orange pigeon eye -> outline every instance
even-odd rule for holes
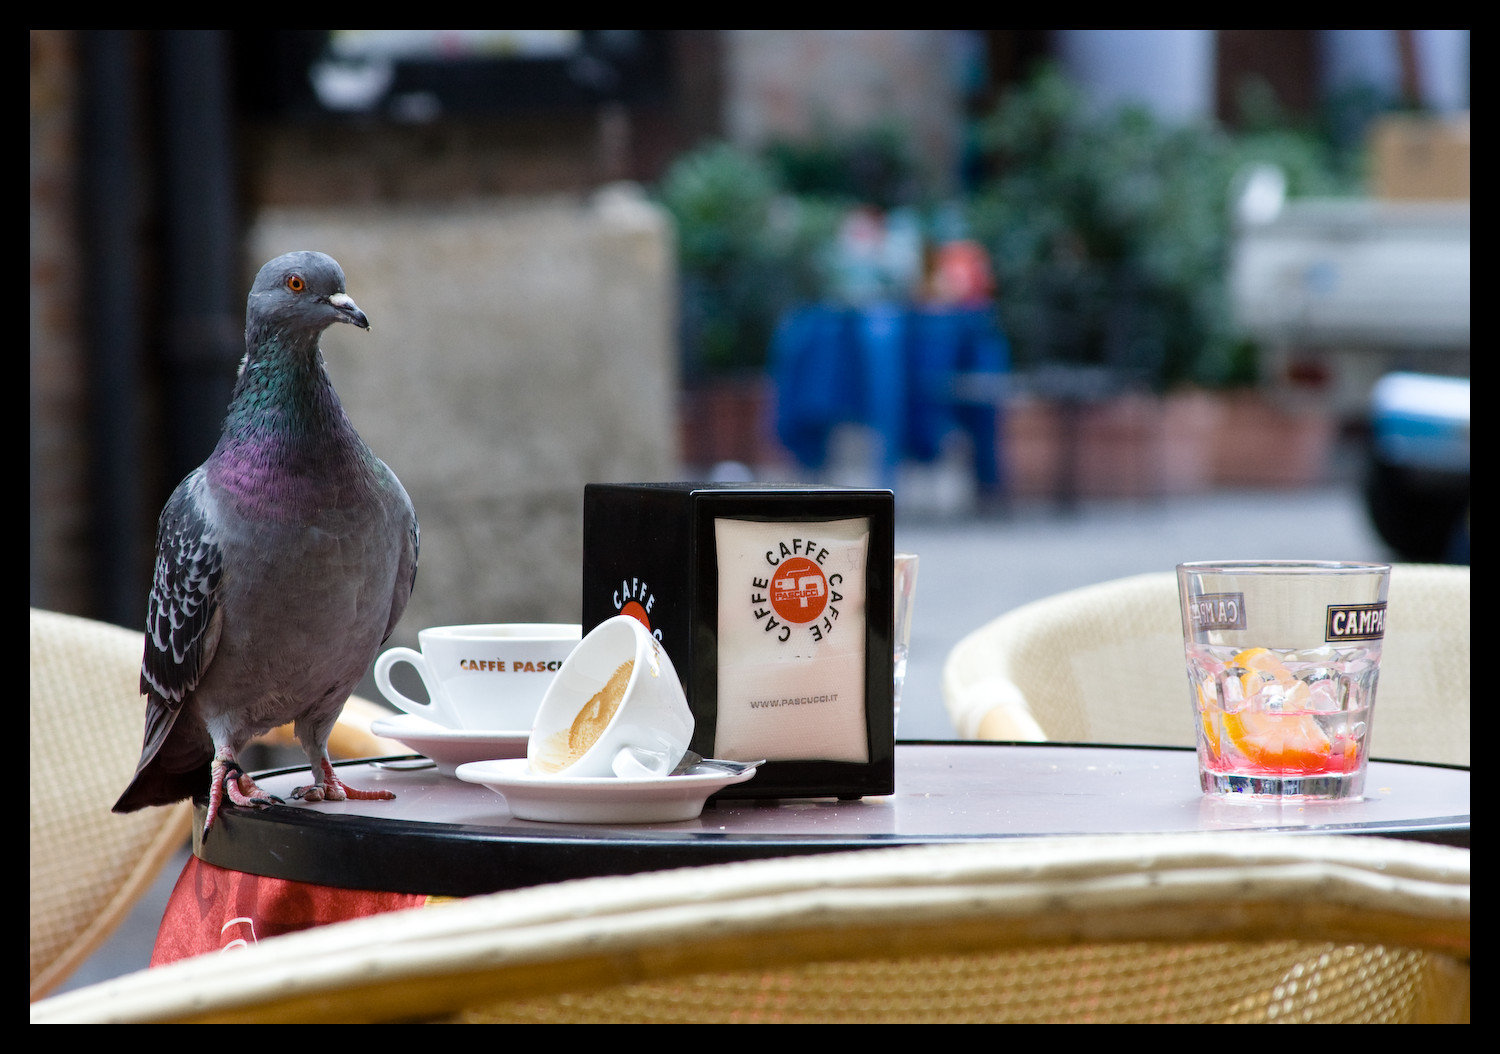
[[[306,285],[304,279],[299,275],[293,274],[288,277],[286,281],[286,285],[288,289],[295,293],[300,293],[305,289]]]

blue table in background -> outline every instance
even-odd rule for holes
[[[1009,348],[992,307],[947,307],[876,304],[857,308],[818,304],[798,308],[781,319],[771,350],[771,368],[776,390],[776,430],[779,441],[806,467],[816,469],[825,465],[830,437],[838,425],[853,424],[869,427],[881,440],[876,467],[883,485],[894,485],[896,469],[905,458],[929,464],[941,455],[945,440],[956,431],[967,434],[972,443],[975,481],[982,495],[1003,494],[1004,482],[998,450],[1000,385],[1010,366]]]

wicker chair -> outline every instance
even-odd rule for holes
[[[1065,1022],[1468,1021],[1470,1014],[1469,851],[1451,847],[1368,837],[1215,832],[1203,834],[1026,839],[844,852],[566,882],[383,915],[272,938],[233,953],[199,957],[70,992],[31,1005],[31,1022]]]
[[[134,769],[140,752],[143,707],[139,688],[143,633],[78,617],[30,609],[30,763],[30,999],[35,1000],[58,985],[110,935],[172,857],[190,838],[191,802],[120,816],[109,811]]]
[[[134,770],[140,753],[144,706],[139,688],[144,634],[105,623],[32,608],[30,612],[29,774],[30,998],[35,1000],[58,986],[112,934],[171,858],[189,842],[192,805],[187,801],[125,815],[109,811]],[[358,757],[410,752],[402,745],[371,734],[368,722],[386,711],[365,700],[352,699],[329,746],[338,757]],[[279,730],[272,738],[290,739],[289,730]]]
[[[952,648],[943,669],[942,688],[946,707],[961,737],[969,739],[1122,743],[1189,746],[1193,744],[1175,573],[1163,572],[1129,577],[1052,596],[1014,609],[973,632]],[[1470,759],[1470,568],[1443,565],[1396,564],[1391,571],[1389,613],[1371,747],[1377,757],[1468,766]]]

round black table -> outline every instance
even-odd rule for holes
[[[255,875],[346,888],[462,897],[562,880],[759,858],[888,846],[1047,835],[1227,830],[1266,830],[1402,837],[1469,847],[1470,769],[1372,760],[1363,799],[1343,802],[1226,801],[1207,798],[1199,792],[1195,753],[1190,749],[1058,744],[902,743],[896,749],[896,794],[859,800],[710,801],[698,819],[639,825],[549,823],[515,819],[497,792],[392,758],[339,765],[342,777],[357,788],[394,790],[396,800],[301,804],[259,810],[225,807],[207,844],[196,834],[194,852],[207,863]],[[255,775],[263,789],[284,796],[309,779],[305,766]]]

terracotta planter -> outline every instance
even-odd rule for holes
[[[725,461],[740,462],[754,469],[786,463],[790,459],[775,438],[773,425],[774,391],[769,379],[760,377],[722,379],[700,383],[683,391],[679,399],[679,428],[682,464],[696,468],[706,468]]]
[[[1012,495],[1024,497],[1144,497],[1198,493],[1211,487],[1215,447],[1213,439],[1214,402],[1206,393],[1194,392],[1164,396],[1130,394],[1101,402],[1068,406],[1054,402],[1020,398],[1006,405],[1001,447]]]
[[[1213,477],[1222,486],[1297,488],[1315,485],[1328,480],[1338,430],[1335,415],[1325,407],[1295,394],[1278,398],[1273,394],[1250,390],[1216,394],[1213,458]]]
[[[1020,398],[1007,404],[1000,452],[1006,466],[1011,494],[1022,497],[1155,497],[1201,493],[1215,486],[1238,487],[1301,488],[1327,480],[1338,427],[1332,412],[1315,403],[1249,390],[1232,392],[1191,391],[1162,396],[1130,394],[1069,409],[1054,402]]]

